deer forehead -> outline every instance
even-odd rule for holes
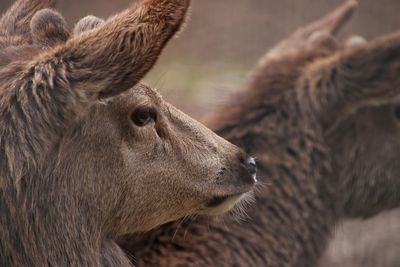
[[[106,105],[106,107],[114,112],[119,113],[123,113],[132,112],[135,108],[143,106],[150,106],[155,108],[160,111],[166,103],[162,98],[160,94],[155,90],[144,84],[140,84],[135,86],[129,90],[117,96],[105,100],[101,102]]]

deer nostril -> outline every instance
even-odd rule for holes
[[[256,175],[257,171],[257,164],[254,158],[249,158],[246,162],[246,166],[248,170],[251,175]]]

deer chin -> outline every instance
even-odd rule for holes
[[[229,195],[220,196],[216,196],[214,197],[206,203],[205,208],[199,213],[202,215],[214,216],[218,216],[223,214],[231,210],[238,204],[242,201],[249,195],[251,191],[246,191],[246,192]]]
[[[205,208],[201,213],[202,215],[215,216],[221,215],[229,211],[235,207],[235,205],[239,203],[246,195],[246,193],[241,193],[243,194],[239,194],[227,196],[217,196],[212,198],[207,204]]]

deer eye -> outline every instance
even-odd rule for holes
[[[148,125],[148,124],[156,121],[157,117],[157,111],[152,107],[140,107],[133,112],[131,116],[132,121],[138,126],[141,127]]]

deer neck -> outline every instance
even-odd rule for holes
[[[67,195],[71,192],[54,189],[55,184],[48,184],[48,194],[44,195],[29,194],[25,195],[18,194],[18,190],[10,179],[10,183],[3,184],[0,188],[0,213],[4,215],[0,219],[0,266],[124,266],[131,266],[129,260],[113,241],[104,237],[103,231],[99,227],[98,219],[93,216],[88,208],[84,208],[88,212],[82,212],[82,208],[85,204],[75,202],[75,198]],[[19,189],[24,191],[23,187],[35,188],[36,183],[30,181],[45,181],[45,177],[25,177]],[[51,177],[52,181],[59,180],[55,177]],[[52,201],[53,205],[47,203]]]
[[[108,239],[98,240],[98,234],[90,235],[83,225],[73,225],[66,222],[61,225],[48,225],[40,227],[37,229],[11,229],[8,233],[13,236],[6,240],[0,240],[0,247],[2,250],[2,259],[0,259],[1,266],[104,266],[111,267],[116,266],[121,267],[127,266],[132,266],[129,260],[113,240]],[[73,230],[78,228],[78,232]],[[18,235],[15,231],[19,231]]]

